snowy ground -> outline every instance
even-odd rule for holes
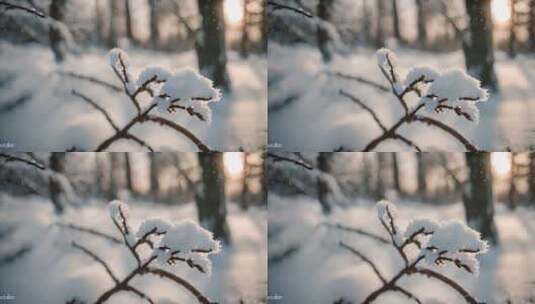
[[[358,258],[336,244],[342,240],[356,248],[376,262],[382,273],[389,277],[396,273],[402,262],[394,249],[365,237],[320,226],[324,222],[341,222],[348,226],[363,228],[387,236],[377,219],[374,203],[364,200],[357,200],[356,205],[345,210],[338,210],[327,218],[322,215],[317,201],[309,198],[282,198],[270,193],[269,200],[269,293],[270,299],[279,298],[274,303],[331,303],[341,298],[359,304],[367,295],[380,286],[380,282],[369,267]],[[498,303],[532,303],[535,299],[535,263],[535,209],[520,208],[512,212],[503,208],[500,203],[495,218],[499,235],[500,246],[492,248],[488,254],[481,257],[481,274],[476,277],[450,266],[435,269],[459,282],[481,301],[491,304]],[[438,206],[405,201],[397,202],[400,225],[406,225],[408,220],[418,217],[432,218],[438,221],[453,218],[463,219],[464,210],[461,204]],[[443,285],[418,276],[413,276],[401,280],[401,285],[416,294],[425,303],[464,303],[458,294]],[[389,293],[379,298],[375,303],[413,303],[401,295]],[[300,249],[276,264],[270,261],[297,244]]]
[[[55,71],[70,71],[102,79],[120,85],[108,64],[105,50],[92,49],[79,56],[74,55],[61,65],[57,65],[50,50],[41,46],[15,46],[4,42],[0,46],[0,109],[4,109],[24,96],[30,97],[17,108],[0,111],[0,145],[19,151],[63,151],[74,146],[81,150],[93,150],[101,142],[112,134],[112,130],[101,115],[87,104],[71,94],[72,88],[92,98],[110,112],[113,119],[122,127],[136,111],[124,95],[84,81],[59,76]],[[255,151],[265,145],[267,115],[266,58],[253,56],[246,61],[231,53],[228,66],[234,93],[225,95],[223,100],[211,106],[214,111],[213,122],[209,125],[181,113],[166,115],[190,130],[213,149],[225,151]],[[196,69],[197,61],[193,52],[175,54],[161,53],[138,49],[127,50],[133,68],[139,70],[148,65],[162,66],[172,70],[187,67]],[[133,133],[144,139],[158,150],[195,151],[195,147],[182,136],[158,126],[146,124],[134,127]],[[109,151],[141,150],[141,146],[128,142],[120,142],[110,146]]]
[[[78,232],[68,231],[50,225],[58,221],[75,223],[80,226],[91,227],[118,236],[102,201],[92,201],[88,206],[69,210],[61,219],[53,215],[51,204],[48,200],[40,198],[16,198],[0,194],[0,215],[1,231],[14,231],[3,235],[0,245],[0,257],[20,248],[25,244],[34,244],[30,253],[14,262],[0,266],[0,290],[2,294],[15,296],[16,300],[9,303],[35,303],[52,304],[63,303],[74,297],[90,303],[113,284],[102,268],[87,256],[69,245],[72,240],[89,247],[110,263],[117,276],[122,277],[135,266],[135,261],[126,249],[91,235],[85,235]],[[267,223],[265,210],[254,208],[245,213],[231,203],[230,208],[229,221],[233,245],[223,248],[222,254],[210,256],[213,263],[212,277],[191,270],[185,266],[177,266],[176,273],[196,286],[213,300],[223,303],[261,303],[265,300],[267,277],[267,242],[266,237]],[[134,229],[144,218],[157,217],[173,222],[188,218],[195,220],[197,211],[192,203],[180,206],[169,206],[141,202],[130,204],[131,224]],[[194,303],[194,299],[185,291],[163,280],[153,277],[136,278],[133,283],[137,288],[147,293],[158,303]],[[108,303],[147,303],[132,295],[122,293],[111,298]]]
[[[373,49],[360,49],[348,55],[339,55],[327,66],[321,63],[320,55],[316,48],[305,46],[287,47],[271,42],[269,52],[269,109],[269,147],[290,151],[331,151],[342,146],[348,150],[360,150],[369,142],[380,134],[380,130],[369,115],[358,106],[338,93],[340,89],[350,92],[372,107],[387,126],[391,126],[401,115],[401,108],[392,95],[383,93],[369,86],[327,75],[325,71],[337,71],[370,79],[387,85],[377,66]],[[480,148],[495,151],[506,151],[508,146],[514,149],[524,149],[535,144],[535,122],[532,118],[535,113],[535,59],[522,56],[510,61],[503,53],[497,53],[496,71],[501,90],[499,94],[492,95],[490,101],[480,104],[481,116],[480,123],[476,125],[449,113],[433,115],[457,129]],[[462,52],[442,54],[406,49],[393,49],[397,54],[402,76],[411,67],[426,65],[441,71],[453,68],[465,68]],[[422,125],[413,124],[401,128],[401,133],[417,142],[424,150],[463,150],[463,147],[442,132]],[[376,151],[409,150],[408,146],[390,141],[380,145]],[[281,104],[292,99],[288,105],[277,109]]]

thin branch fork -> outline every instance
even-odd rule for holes
[[[27,7],[15,4],[5,1],[0,1],[0,6],[1,6],[5,7],[4,12],[6,12],[10,10],[19,10],[27,12],[36,16],[40,18],[46,18],[46,15],[35,8],[33,7]]]
[[[266,157],[272,158],[274,162],[287,162],[292,163],[299,166],[304,168],[308,170],[312,170],[314,169],[313,166],[303,161],[290,158],[280,155],[273,153],[269,153],[269,151],[266,155],[268,156]]]
[[[354,233],[370,238],[383,244],[390,244],[390,241],[383,237],[367,231],[359,228],[351,227],[338,223],[332,224],[334,223],[324,223],[325,226],[331,228],[337,229],[343,231]]]
[[[95,84],[100,85],[109,89],[116,92],[121,92],[123,91],[120,87],[95,77],[80,74],[70,71],[58,71],[57,74],[64,77],[70,77],[81,80],[87,81]]]
[[[88,228],[76,225],[71,223],[67,224],[60,223],[56,223],[55,225],[62,228],[65,228],[85,233],[101,237],[116,244],[123,244],[123,242],[119,239],[115,237],[105,233],[96,230],[91,228]]]
[[[266,4],[273,7],[273,11],[280,10],[287,10],[292,11],[299,14],[309,18],[313,18],[313,15],[310,13],[301,8],[298,8],[283,4],[274,1],[270,1],[268,0]]]
[[[199,303],[204,304],[216,304],[211,301],[197,288],[187,281],[171,273],[161,269],[150,267],[151,263],[156,260],[157,256],[152,256],[143,262],[136,250],[140,245],[145,243],[152,244],[149,240],[150,235],[160,235],[165,233],[157,232],[155,228],[147,233],[133,245],[130,245],[127,240],[127,237],[131,232],[124,212],[119,205],[118,209],[119,213],[119,221],[115,218],[111,218],[114,224],[121,234],[123,238],[123,244],[129,249],[132,255],[136,260],[138,266],[129,273],[125,278],[121,280],[116,277],[107,263],[93,252],[87,248],[72,241],[72,246],[80,250],[92,258],[101,265],[116,284],[99,296],[94,304],[101,304],[107,301],[115,294],[124,291],[131,292],[151,304],[155,303],[150,297],[130,284],[131,280],[138,276],[149,274],[153,274],[173,281],[187,290],[196,298]],[[71,228],[81,231],[108,238],[105,234],[96,232],[91,229],[80,228],[73,225]],[[205,253],[210,252],[209,250],[200,249],[193,251]]]
[[[5,159],[5,163],[12,162],[19,162],[27,164],[41,170],[46,170],[46,166],[42,164],[33,159],[30,160],[13,155],[5,153],[0,153],[0,158]]]
[[[365,78],[359,76],[346,74],[341,72],[335,71],[327,71],[326,74],[329,75],[335,76],[341,78],[355,81],[371,86],[379,90],[379,91],[386,92],[386,93],[391,92],[391,89],[383,85]]]

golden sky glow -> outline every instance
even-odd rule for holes
[[[491,162],[493,173],[497,175],[499,177],[505,177],[509,175],[511,168],[511,154],[506,152],[496,152],[491,154]]]
[[[244,168],[244,154],[240,152],[228,152],[224,154],[223,158],[224,162],[225,170],[227,174],[233,177],[236,177],[241,175]]]
[[[495,22],[500,23],[507,23],[511,17],[510,0],[492,0],[491,6],[493,18]]]
[[[243,15],[243,0],[225,0],[224,3],[224,7],[225,17],[227,22],[232,25],[236,25],[241,24],[242,21],[244,16]]]

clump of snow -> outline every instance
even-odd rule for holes
[[[220,99],[221,95],[220,91],[214,88],[211,80],[188,68],[179,71],[170,77],[160,91],[160,95],[168,95],[171,100],[177,99],[184,100],[188,100],[200,98],[216,101]]]
[[[129,63],[129,59],[127,53],[122,50],[118,48],[113,48],[115,49],[110,50],[108,54],[108,58],[110,66],[115,69],[119,70],[123,67],[120,66],[121,62],[126,66],[124,67],[128,67]]]
[[[168,230],[160,245],[169,247],[172,250],[178,250],[182,252],[186,252],[199,249],[208,251],[212,251],[215,253],[219,252],[220,248],[220,243],[213,239],[213,234],[196,223],[190,220],[186,220],[175,225]]]
[[[163,220],[158,218],[154,218],[152,219],[148,219],[142,222],[142,223],[138,229],[137,234],[136,232],[137,237],[142,237],[148,233],[154,230],[154,233],[159,234],[165,233],[166,232],[170,229],[172,225],[166,221]]]
[[[410,69],[405,79],[405,86],[409,86],[414,83],[418,81],[421,81],[425,83],[434,81],[438,76],[439,78],[440,73],[429,67],[417,67]]]
[[[381,200],[376,204],[377,212],[379,219],[385,221],[390,221],[389,214],[394,218],[397,211],[396,207],[390,202],[386,200]]]
[[[108,210],[110,217],[114,220],[119,220],[122,212],[123,216],[127,216],[129,210],[127,204],[121,201],[117,200],[112,200],[108,205]]]
[[[394,52],[386,48],[380,48],[376,53],[377,60],[379,65],[380,66],[386,69],[390,69],[389,65],[389,61],[391,65],[392,63],[392,67],[394,67],[397,60],[397,57]]]
[[[410,237],[414,234],[420,231],[422,231],[420,233],[426,234],[430,234],[434,232],[439,226],[439,225],[436,221],[428,219],[423,218],[421,219],[417,219],[413,220],[410,222],[405,230],[405,237],[409,238]]]
[[[380,48],[376,53],[378,64],[383,71],[385,71],[390,82],[392,83],[394,91],[398,95],[402,93],[404,89],[404,85],[400,81],[400,77],[396,68],[397,66],[397,58],[396,54],[392,51],[385,48]]]
[[[137,91],[138,87],[135,82],[135,77],[131,73],[129,67],[129,59],[127,53],[122,50],[118,48],[113,48],[108,54],[109,63],[114,70],[118,73],[121,79],[125,86],[125,88],[128,94],[133,95]]]
[[[140,73],[136,82],[138,86],[141,86],[153,79],[153,81],[158,82],[164,82],[168,80],[171,76],[173,74],[167,70],[163,68],[159,67],[147,67]]]
[[[475,99],[481,101],[485,101],[489,98],[488,91],[480,87],[480,81],[472,77],[460,69],[455,69],[444,73],[439,76],[434,80],[429,89],[428,94],[438,96],[439,99],[446,98],[451,101],[457,101],[465,99]]]
[[[435,231],[429,240],[427,244],[428,247],[434,247],[451,252],[467,251],[485,253],[488,249],[488,245],[486,241],[481,240],[480,233],[472,229],[460,221],[458,220],[451,220],[443,223]]]

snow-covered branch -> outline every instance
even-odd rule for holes
[[[60,225],[68,228],[95,235],[117,242],[127,247],[132,256],[137,261],[137,266],[121,279],[115,275],[110,265],[90,249],[73,241],[72,246],[90,257],[102,266],[115,284],[99,296],[94,303],[98,304],[103,303],[119,292],[130,292],[150,303],[156,303],[150,297],[130,284],[135,277],[151,274],[167,279],[186,289],[199,303],[206,304],[214,303],[193,285],[186,280],[171,272],[157,267],[157,262],[161,265],[174,265],[178,263],[183,263],[192,269],[208,275],[211,275],[211,262],[208,255],[220,253],[221,247],[220,243],[214,239],[212,233],[208,231],[191,221],[184,221],[172,224],[160,219],[149,219],[142,222],[138,229],[134,230],[128,223],[128,208],[126,204],[119,201],[111,201],[108,206],[110,216],[115,226],[121,235],[122,241],[95,230],[71,225]],[[143,246],[148,246],[151,250],[149,254],[139,248]]]
[[[404,112],[403,116],[389,128],[382,121],[376,112],[357,97],[345,91],[340,91],[341,95],[356,103],[364,110],[369,113],[383,133],[371,141],[364,147],[364,151],[371,151],[386,140],[398,140],[419,151],[421,150],[415,142],[399,134],[398,130],[404,125],[414,122],[424,123],[430,126],[438,128],[450,135],[459,142],[469,151],[475,151],[479,149],[458,131],[444,123],[433,118],[423,116],[419,113],[425,108],[429,113],[438,113],[449,112],[476,124],[479,122],[479,110],[476,105],[489,99],[488,91],[482,88],[479,81],[460,70],[456,69],[441,73],[429,67],[413,67],[403,78],[399,73],[397,67],[397,59],[394,53],[387,49],[381,49],[376,52],[379,67],[381,72],[390,85],[390,91],[402,107]],[[382,86],[361,77],[347,75],[336,72],[330,72],[330,74],[363,83],[384,91]],[[406,97],[411,93],[415,94],[420,100],[414,107],[410,107]]]
[[[70,72],[60,72],[61,75],[72,77],[101,85],[113,90],[123,92],[136,110],[137,114],[133,117],[123,127],[119,127],[113,120],[109,112],[96,102],[86,95],[73,90],[73,95],[88,103],[103,115],[114,131],[112,135],[100,143],[96,148],[97,152],[104,151],[117,141],[124,139],[133,141],[153,152],[153,148],[148,143],[139,137],[133,135],[130,130],[135,126],[147,122],[152,122],[172,130],[187,137],[200,151],[210,151],[210,148],[188,129],[165,117],[153,114],[153,110],[157,109],[162,113],[173,113],[181,111],[186,114],[207,123],[211,121],[212,112],[208,104],[221,100],[222,95],[220,91],[214,88],[212,81],[189,69],[180,70],[174,73],[160,67],[147,67],[137,75],[132,74],[127,54],[119,49],[112,49],[109,54],[109,62],[115,75],[122,84],[122,89],[99,79],[92,77]],[[142,98],[142,94],[147,94],[151,101],[146,102],[146,98]]]
[[[440,266],[450,265],[474,275],[479,275],[479,264],[478,255],[486,253],[488,249],[488,243],[482,240],[479,233],[458,220],[451,220],[440,223],[429,219],[417,219],[410,221],[406,227],[400,227],[396,220],[397,211],[394,205],[386,201],[380,201],[377,205],[378,219],[389,236],[390,240],[389,244],[393,246],[405,264],[391,279],[387,279],[381,272],[378,264],[361,252],[345,243],[340,241],[340,246],[348,250],[369,265],[378,278],[382,282],[381,286],[366,297],[362,303],[371,303],[387,292],[398,292],[417,303],[422,303],[414,294],[399,285],[399,281],[403,278],[415,274],[423,275],[437,280],[450,287],[462,296],[467,303],[474,304],[481,303],[458,282],[436,271],[422,266],[423,263]],[[411,245],[417,246],[418,252],[406,250]]]

